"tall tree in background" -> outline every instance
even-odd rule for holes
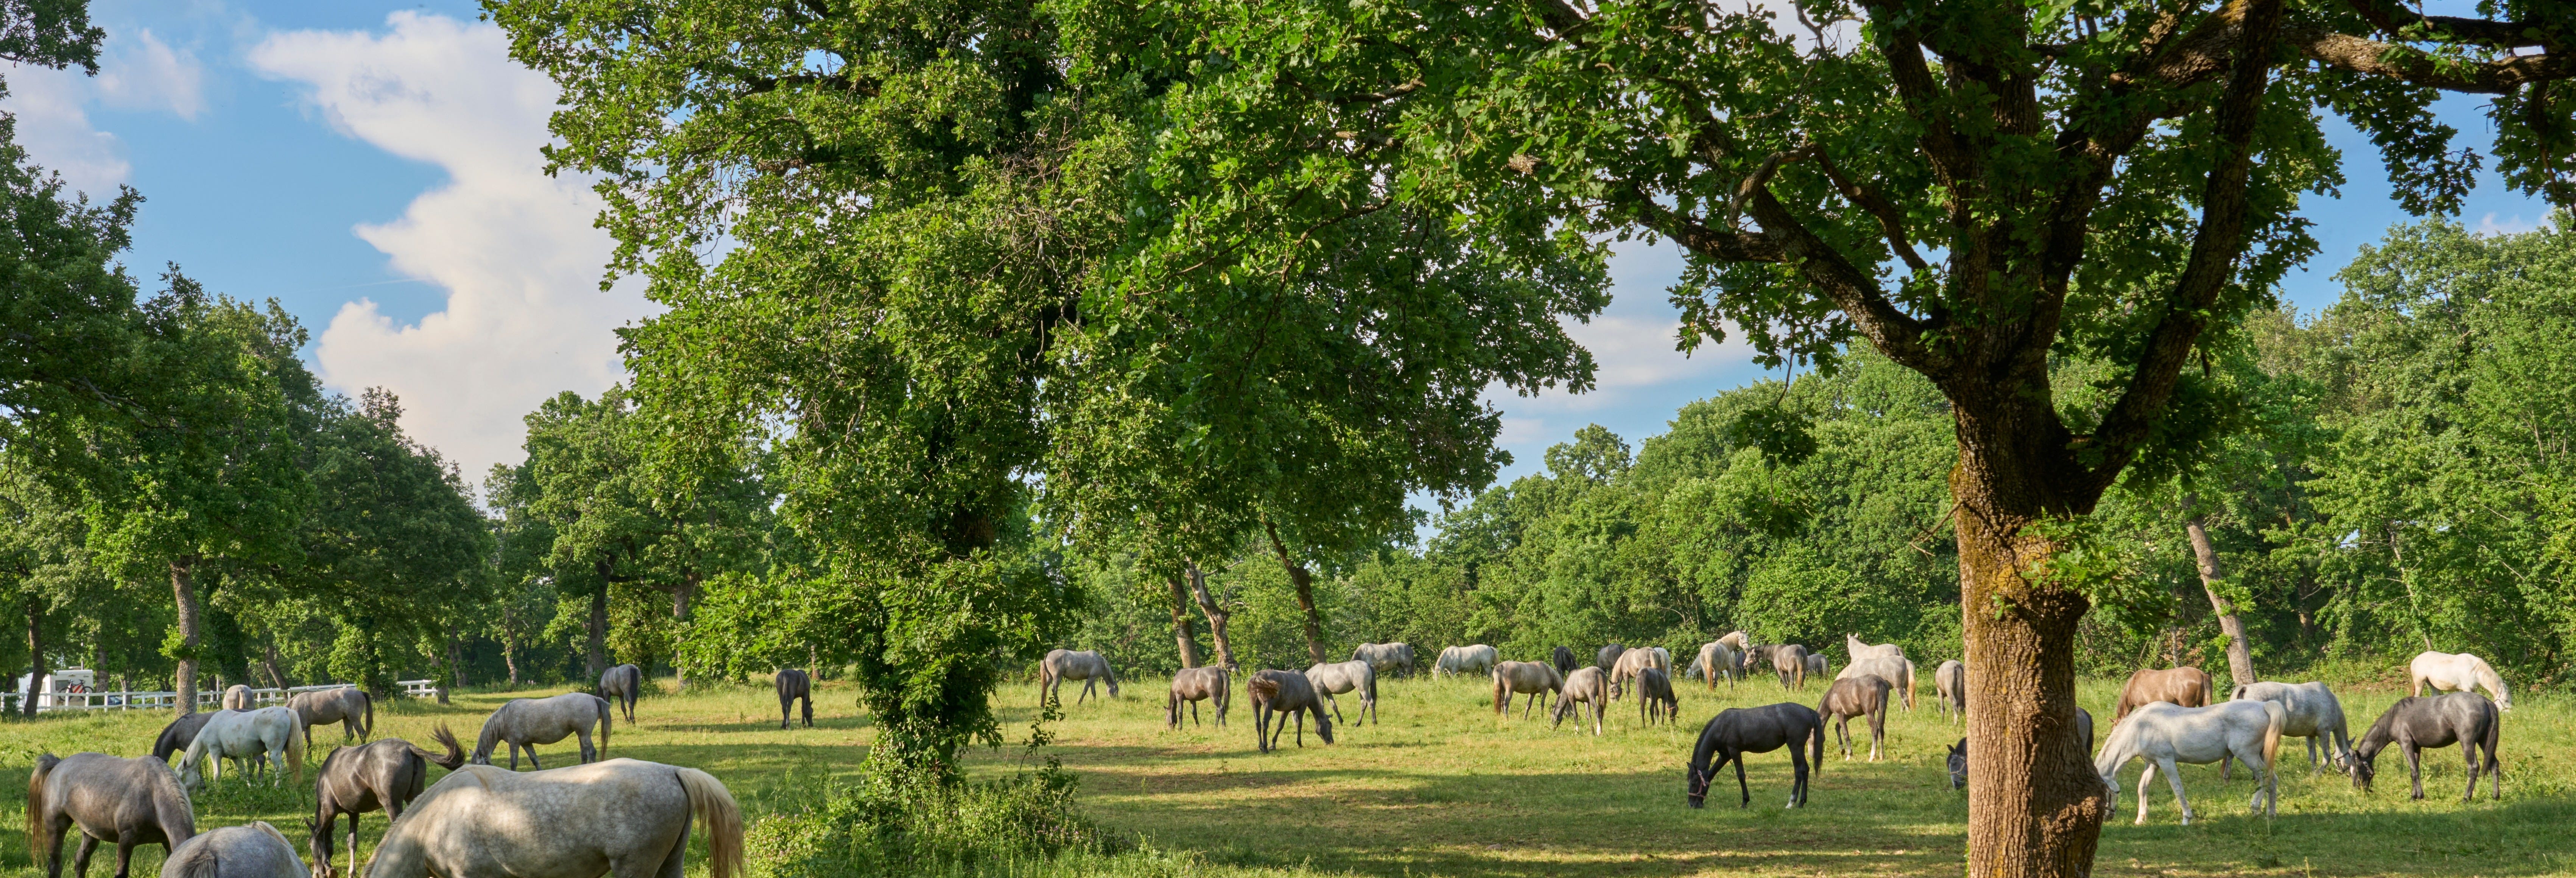
[[[45,637],[49,614],[79,596],[83,586],[97,579],[89,564],[85,526],[78,502],[53,489],[22,456],[0,451],[0,578],[0,593],[16,597],[13,603],[23,608],[27,646],[33,665],[20,705],[25,717],[35,716],[38,690],[47,671],[46,655],[49,644]]]
[[[2083,541],[2083,520],[2125,472],[2173,472],[2235,419],[2235,402],[2196,369],[2206,347],[2268,301],[2274,281],[2315,249],[2295,211],[2300,196],[2337,180],[2319,111],[2340,114],[2382,146],[2403,204],[2413,211],[2452,211],[2476,168],[2429,109],[2442,91],[2493,94],[2497,165],[2510,185],[2568,201],[2576,101],[2564,96],[2576,8],[2533,0],[2484,4],[2495,19],[2430,18],[2387,0],[2251,0],[2038,4],[2000,0],[1821,0],[1796,4],[1797,17],[1835,25],[1788,37],[1768,10],[1670,3],[1533,1],[1496,6],[1168,3],[1099,63],[1137,72],[1200,65],[1189,98],[1170,101],[1173,159],[1150,173],[1179,233],[1223,237],[1259,225],[1236,193],[1276,184],[1283,153],[1305,156],[1299,175],[1367,178],[1383,185],[1347,192],[1312,187],[1311,209],[1325,218],[1391,201],[1543,243],[1548,232],[1645,233],[1680,244],[1689,263],[1676,294],[1696,341],[1739,326],[1767,361],[1829,359],[1841,344],[1860,340],[1931,379],[1950,402],[1959,450],[1952,485],[1972,686],[1969,872],[1980,876],[2075,875],[2089,872],[2105,801],[2074,728],[2074,637],[2091,602],[2081,570],[2051,561]],[[2089,380],[2061,384],[2052,369],[2069,359],[2103,364]]]
[[[495,467],[492,501],[513,518],[542,526],[542,546],[529,540],[538,533],[523,531],[509,538],[540,559],[557,594],[586,600],[586,608],[566,607],[566,612],[582,614],[586,637],[585,672],[594,681],[608,668],[609,604],[614,584],[642,581],[649,551],[667,532],[667,522],[653,514],[628,398],[622,390],[613,388],[593,402],[567,390],[526,416],[525,460],[515,467]]]
[[[128,417],[144,413],[137,376],[123,360],[138,334],[135,285],[115,259],[129,243],[127,231],[141,198],[125,187],[101,206],[66,197],[61,180],[30,163],[10,120],[0,121],[0,207],[10,234],[0,238],[0,440],[21,455],[63,452],[48,462],[58,468],[81,463],[79,425],[83,417]],[[0,5],[0,60],[58,70],[77,65],[93,76],[103,30],[89,25],[85,0],[31,0]]]
[[[89,503],[90,544],[104,565],[126,577],[167,576],[179,619],[162,651],[179,662],[175,685],[184,711],[192,711],[205,631],[197,578],[201,564],[290,565],[297,560],[296,532],[311,501],[311,483],[298,463],[303,439],[289,390],[314,386],[296,353],[306,340],[303,330],[275,307],[264,313],[234,299],[207,296],[196,283],[173,271],[168,291],[143,306],[148,340],[139,346],[134,368],[159,385],[152,410],[169,422],[97,435],[114,480],[97,491]]]

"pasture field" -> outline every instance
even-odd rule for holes
[[[1339,724],[1334,746],[1314,738],[1269,755],[1253,752],[1251,715],[1239,687],[1231,726],[1163,729],[1162,680],[1130,680],[1123,699],[1066,706],[1050,752],[1080,776],[1083,809],[1107,829],[1144,838],[1146,855],[1072,858],[1027,874],[1236,875],[1310,873],[1381,875],[1956,875],[1963,861],[1965,798],[1948,787],[1941,749],[1960,734],[1934,711],[1927,673],[1916,711],[1891,710],[1885,762],[1846,762],[1830,749],[1806,810],[1784,810],[1790,771],[1783,752],[1752,757],[1752,807],[1736,809],[1731,777],[1714,788],[1704,811],[1684,806],[1682,767],[1700,724],[1721,708],[1795,700],[1813,705],[1823,687],[1785,694],[1767,677],[1712,696],[1695,682],[1684,688],[1681,724],[1640,729],[1631,700],[1616,704],[1605,736],[1549,727],[1545,716],[1496,718],[1483,681],[1385,680],[1379,725]],[[2163,780],[2156,781],[2148,826],[2131,826],[2138,763],[2123,769],[2120,815],[2104,832],[2097,875],[2535,875],[2576,873],[2576,699],[2520,692],[2504,729],[2505,801],[2458,804],[2464,774],[2456,748],[2428,757],[2425,802],[2408,801],[2402,757],[2383,754],[2377,793],[2358,794],[2339,773],[2309,777],[2300,739],[2285,740],[2281,816],[2269,821],[2247,815],[2248,779],[2222,784],[2214,766],[2184,768],[2201,822],[2183,828]],[[643,700],[637,725],[617,724],[608,754],[702,767],[726,782],[754,820],[824,777],[852,777],[871,733],[845,683],[826,682],[817,696],[817,727],[778,730],[774,698],[765,687],[709,687]],[[0,782],[11,788],[0,824],[0,875],[37,875],[25,850],[20,792],[37,751],[143,754],[166,716],[134,712],[0,722]],[[197,800],[201,829],[265,818],[301,843],[311,792],[245,788],[229,777]],[[483,716],[505,699],[561,690],[457,693],[454,704],[379,705],[378,732],[425,742],[434,723],[446,722],[470,745]],[[1035,686],[1017,685],[996,694],[1005,733],[1024,736],[1036,703]],[[2402,692],[2344,689],[2356,734]],[[977,777],[1005,776],[1027,763],[1022,750],[977,751],[968,768]],[[2107,733],[2113,683],[2092,681],[2083,694]],[[539,749],[548,765],[571,764],[576,752],[571,741]],[[155,874],[161,853],[156,846],[137,851],[136,875]],[[386,825],[381,812],[365,820],[367,850]],[[328,726],[315,740],[323,752],[339,733]]]

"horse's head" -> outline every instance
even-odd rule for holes
[[[1947,765],[1954,790],[1963,789],[1967,781],[1967,740],[1963,738],[1948,749]]]
[[[1696,809],[1704,808],[1704,800],[1713,777],[1713,772],[1693,763],[1687,770],[1686,800],[1689,807]]]
[[[2375,763],[2376,749],[2366,754],[2356,747],[2346,751],[2342,757],[2343,765],[2355,788],[2366,793],[2371,791],[2372,783],[2375,778]]]

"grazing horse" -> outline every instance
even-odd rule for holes
[[[373,713],[371,697],[362,689],[354,687],[312,691],[295,694],[288,699],[286,707],[296,713],[304,725],[307,750],[311,748],[311,729],[317,725],[339,723],[343,727],[344,741],[353,738],[362,742],[372,736]]]
[[[1714,692],[1718,676],[1723,673],[1731,690],[1742,675],[1741,655],[1724,641],[1713,641],[1702,645],[1699,649],[1696,664],[1710,691]]]
[[[1875,675],[1890,682],[1901,695],[1904,706],[1909,711],[1914,708],[1916,685],[1915,666],[1910,660],[1902,659],[1876,658],[1855,662],[1848,666],[1838,675],[1837,679],[1858,677],[1864,675]]]
[[[169,853],[159,874],[164,878],[330,878],[328,864],[317,864],[310,875],[284,835],[269,823],[254,820],[251,824],[219,828],[195,836]]]
[[[1433,671],[1435,679],[1445,674],[1452,676],[1470,674],[1485,675],[1496,667],[1498,656],[1497,650],[1490,645],[1474,644],[1474,645],[1445,647],[1437,659]]]
[[[1835,724],[1838,743],[1847,760],[1854,757],[1853,738],[1848,732],[1848,722],[1851,717],[1867,716],[1872,745],[1869,761],[1879,761],[1884,742],[1885,718],[1889,692],[1894,685],[1873,673],[1834,680],[1818,707],[1818,713]]]
[[[1376,721],[1377,690],[1375,669],[1366,661],[1356,660],[1342,663],[1315,664],[1304,672],[1317,692],[1327,699],[1337,722],[1343,719],[1338,710],[1337,694],[1358,692],[1361,704],[1355,715],[1365,714],[1367,721]]]
[[[613,711],[610,701],[587,693],[572,692],[541,699],[513,699],[494,711],[483,725],[470,762],[489,766],[495,745],[507,743],[511,771],[515,771],[520,751],[525,751],[533,768],[542,770],[533,746],[556,743],[568,736],[577,736],[581,764],[599,760],[610,740]],[[591,743],[590,733],[595,722],[600,736],[596,749]]]
[[[74,861],[75,874],[85,876],[87,863],[101,841],[117,844],[117,878],[129,878],[131,853],[137,845],[159,843],[172,852],[195,835],[192,803],[170,766],[158,759],[117,757],[98,753],[79,753],[65,758],[43,753],[36,759],[30,778],[25,809],[27,845],[32,858],[45,865],[48,878],[60,878],[63,832],[77,824],[82,836]]]
[[[1963,738],[1949,750],[1948,763],[1954,789],[1964,788],[1967,780],[1967,740]],[[2084,752],[2092,752],[2094,737],[2094,721],[2088,710],[2078,707],[2076,711],[2076,735],[2082,739]]]
[[[2115,725],[2140,706],[2151,703],[2164,702],[2187,708],[2206,706],[2214,702],[2214,686],[2209,675],[2197,668],[2183,667],[2163,670],[2148,669],[2134,672],[2125,685],[2115,706],[2114,717]]]
[[[774,677],[774,687],[781,710],[781,730],[790,728],[790,708],[801,700],[804,724],[809,728],[813,726],[812,684],[810,675],[802,669],[788,668],[780,670]]]
[[[1330,721],[1326,715],[1323,702],[1306,676],[1299,672],[1280,670],[1261,670],[1247,680],[1247,691],[1256,715],[1256,740],[1260,753],[1273,751],[1280,732],[1285,731],[1292,716],[1297,724],[1296,743],[1302,749],[1303,719],[1310,712],[1317,722],[1319,735],[1326,744],[1334,744]],[[1281,715],[1277,721],[1277,729],[1273,731],[1271,717],[1273,713]]]
[[[1395,673],[1401,676],[1409,676],[1415,666],[1413,651],[1409,644],[1398,642],[1380,644],[1362,644],[1354,650],[1350,660],[1367,661],[1373,670],[1380,674]]]
[[[2312,771],[2322,768],[2318,758],[2319,742],[2323,739],[2327,761],[2339,766],[2345,765],[2351,750],[2351,739],[2344,711],[2338,699],[2323,682],[2289,684],[2274,682],[2256,682],[2235,687],[2229,700],[2240,701],[2252,700],[2269,701],[2282,705],[2286,715],[2283,736],[2305,738]],[[2222,779],[2231,777],[2232,762],[2232,758],[2222,760]]]
[[[185,751],[203,726],[217,714],[210,712],[196,712],[181,715],[166,726],[157,737],[152,750],[153,757],[166,761],[172,754]]]
[[[621,707],[626,721],[630,724],[635,724],[635,704],[642,691],[642,670],[634,664],[620,664],[603,672],[596,694],[600,697],[611,701]]]
[[[1901,659],[1906,658],[1901,645],[1893,644],[1870,645],[1861,640],[1854,634],[1847,634],[1846,643],[1849,660],[1855,663],[1867,659],[1878,658]]]
[[[1570,711],[1574,710],[1577,703],[1588,704],[1593,714],[1596,737],[1602,733],[1602,720],[1610,695],[1610,684],[1600,667],[1581,667],[1567,678],[1555,701],[1552,713],[1552,728],[1559,726]]]
[[[1494,687],[1494,710],[1499,715],[1506,713],[1508,702],[1512,696],[1525,694],[1529,696],[1525,705],[1524,718],[1528,718],[1538,696],[1543,693],[1560,693],[1566,679],[1553,667],[1544,663],[1507,661],[1496,666],[1492,672]]]
[[[1620,643],[1611,643],[1601,648],[1596,654],[1596,659],[1594,666],[1606,671],[1615,668],[1617,662],[1629,649]]]
[[[2501,678],[2488,663],[2479,657],[2468,653],[2453,654],[2427,651],[2416,656],[2410,664],[2411,695],[2422,696],[2428,684],[2436,691],[2472,691],[2473,687],[2482,686],[2492,695],[2498,712],[2511,712],[2511,699]]]
[[[1560,675],[1572,672],[1577,665],[1576,659],[1572,650],[1566,646],[1560,645],[1554,648],[1553,657],[1553,665]]]
[[[1084,681],[1083,691],[1077,695],[1077,705],[1095,694],[1095,685],[1105,680],[1110,697],[1119,697],[1119,683],[1109,662],[1096,651],[1075,651],[1059,648],[1048,652],[1039,665],[1039,685],[1042,704],[1060,701],[1059,688],[1066,679]]]
[[[357,856],[360,814],[380,810],[388,811],[389,819],[400,819],[409,803],[422,792],[427,780],[427,765],[434,763],[452,772],[467,764],[463,747],[444,723],[433,731],[433,739],[444,747],[443,755],[399,738],[388,738],[356,747],[333,748],[320,769],[316,792],[316,815],[308,845],[314,861],[314,878],[330,878],[334,836],[340,816],[348,816],[349,876],[359,875]]]
[[[1958,660],[1946,660],[1936,667],[1935,675],[1936,695],[1945,720],[1951,718],[1955,711],[1957,718],[1964,719],[1966,674],[1966,666]]]
[[[2148,761],[2138,780],[2139,811],[2135,823],[2144,825],[2148,811],[2147,786],[2158,768],[2162,768],[2174,792],[2184,825],[2190,825],[2194,815],[2186,797],[2176,763],[2209,764],[2231,755],[2249,766],[2259,781],[2248,806],[2268,817],[2277,812],[2277,772],[2273,763],[2287,716],[2280,705],[2269,701],[2231,701],[2205,707],[2183,707],[2164,702],[2149,702],[2116,723],[2094,763],[2110,795],[2106,809],[2116,807],[2120,789],[2114,773],[2133,758]]]
[[[1677,722],[1678,710],[1678,701],[1669,677],[1656,668],[1643,668],[1637,674],[1636,683],[1640,698],[1641,724],[1650,725],[1659,717],[1667,722]]]
[[[263,774],[261,756],[281,775],[291,770],[296,784],[301,785],[304,760],[300,723],[295,714],[283,707],[271,707],[249,712],[225,711],[210,719],[195,737],[179,763],[179,773],[186,788],[197,789],[203,784],[207,758],[248,760],[246,775]],[[214,763],[212,774],[220,780],[221,762]]]
[[[1717,642],[1727,645],[1740,654],[1748,654],[1751,650],[1753,645],[1748,634],[1744,631],[1736,630],[1720,637]]]
[[[241,684],[234,684],[223,691],[220,701],[223,710],[245,712],[253,710],[256,706],[256,699],[251,687]]]
[[[430,876],[511,876],[515,878],[592,878],[596,876],[677,878],[685,873],[689,825],[694,817],[708,834],[709,878],[731,878],[743,868],[742,820],[738,806],[723,784],[701,770],[622,758],[592,764],[522,774],[475,764],[448,775],[430,788],[385,834],[367,867],[367,878],[426,878]]]
[[[1637,677],[1643,670],[1653,669],[1661,671],[1669,678],[1671,671],[1669,659],[1658,650],[1647,648],[1625,650],[1609,669],[1610,694],[1613,699],[1623,697],[1625,684]]]
[[[1811,652],[1806,658],[1806,677],[1818,679],[1832,679],[1827,676],[1830,670],[1829,658],[1824,654]]]
[[[1188,702],[1193,725],[1199,723],[1198,703],[1203,700],[1212,701],[1216,724],[1220,727],[1226,725],[1226,715],[1230,702],[1230,683],[1228,671],[1223,666],[1205,666],[1181,670],[1173,678],[1167,702],[1167,727],[1174,730],[1180,727],[1180,704]]]
[[[1750,796],[1745,780],[1744,755],[1767,752],[1788,746],[1794,772],[1794,785],[1787,808],[1802,807],[1806,802],[1812,750],[1813,770],[1820,773],[1825,742],[1823,721],[1816,712],[1798,703],[1780,703],[1756,708],[1730,708],[1719,713],[1704,726],[1688,765],[1686,799],[1691,808],[1700,808],[1717,775],[1730,761],[1735,764],[1741,797],[1740,808],[1749,806]]]
[[[1784,689],[1792,688],[1803,689],[1806,681],[1808,650],[1801,644],[1782,644],[1761,647],[1768,655]]]
[[[2391,743],[2398,745],[2407,760],[2413,783],[2411,799],[2424,799],[2421,777],[2421,750],[2461,745],[2468,767],[2468,784],[2462,803],[2472,802],[2480,773],[2493,774],[2493,800],[2501,801],[2501,773],[2497,749],[2500,742],[2500,708],[2474,692],[2457,692],[2425,697],[2401,698],[2363,734],[2346,765],[2356,787],[2368,793],[2375,777],[2375,758]],[[2479,758],[2479,749],[2484,751],[2483,765]]]

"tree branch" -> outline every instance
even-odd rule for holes
[[[2508,94],[2530,83],[2576,78],[2576,52],[2512,57],[2485,63],[2440,59],[2411,47],[2380,42],[2306,26],[2288,28],[2283,38],[2310,60],[2351,72],[2392,78],[2411,84],[2465,93]]]
[[[1813,151],[1820,167],[1845,198],[1869,213],[1879,221],[1883,235],[1893,251],[1914,271],[1925,271],[1929,265],[1911,244],[1906,232],[1902,210],[1873,188],[1860,185],[1846,176],[1826,152],[1819,147]]]
[[[2346,0],[2345,4],[2387,35],[2398,36],[2412,30],[2436,40],[2505,49],[2537,44],[2553,54],[2566,44],[2566,35],[2547,23],[2536,21],[2504,21],[2448,16],[2428,16],[2386,0]]]

